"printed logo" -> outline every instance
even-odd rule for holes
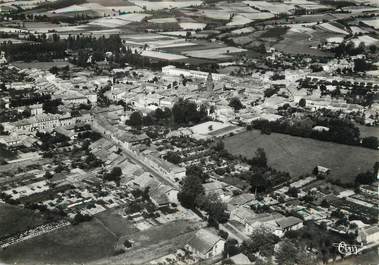
[[[337,247],[338,250],[340,254],[347,256],[352,255],[356,255],[362,250],[359,245],[351,245],[347,244],[343,241],[339,243],[334,243],[333,246]]]

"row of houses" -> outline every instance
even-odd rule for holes
[[[49,132],[59,127],[70,127],[74,126],[77,122],[90,123],[93,118],[89,114],[78,117],[73,117],[68,113],[62,115],[58,114],[43,113],[38,115],[25,119],[14,122],[8,122],[2,123],[4,130],[11,133],[26,134],[32,133],[38,131],[45,131]]]

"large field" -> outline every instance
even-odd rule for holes
[[[225,147],[233,154],[238,155],[240,154],[249,157],[254,156],[256,149],[260,147],[265,149],[268,159],[269,165],[279,170],[288,172],[293,176],[298,176],[311,173],[315,166],[320,165],[327,167],[331,169],[330,177],[334,179],[339,179],[343,182],[352,182],[357,174],[367,170],[371,170],[375,162],[379,160],[379,152],[375,150],[359,147],[344,145],[287,135],[274,133],[267,135],[262,134],[257,130],[245,132],[225,139]]]
[[[82,263],[106,257],[111,257],[114,253],[114,246],[117,240],[113,235],[109,232],[98,221],[94,220],[92,221],[83,223],[76,226],[69,226],[35,238],[31,239],[10,247],[0,252],[0,260],[7,263],[28,264],[65,264]]]
[[[15,233],[24,231],[42,224],[45,222],[45,219],[39,214],[34,213],[33,211],[16,206],[10,205],[8,204],[0,203],[0,238],[3,237],[8,236]]]
[[[122,210],[116,209],[109,209],[96,215],[96,219],[102,223],[110,231],[119,237],[120,236],[127,235],[138,232],[138,230],[127,218],[123,218],[118,212]]]

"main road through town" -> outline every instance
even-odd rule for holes
[[[169,186],[174,188],[177,189],[179,188],[179,184],[172,181],[166,177],[161,173],[149,165],[135,154],[133,152],[122,146],[109,135],[104,133],[105,130],[95,130],[98,131],[105,138],[110,140],[114,142],[123,152],[131,161],[140,166],[146,171],[156,178],[162,183]]]

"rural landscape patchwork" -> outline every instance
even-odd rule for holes
[[[194,265],[228,264],[277,265],[379,265],[379,175],[379,0],[0,0],[0,264],[37,265],[105,264]]]

